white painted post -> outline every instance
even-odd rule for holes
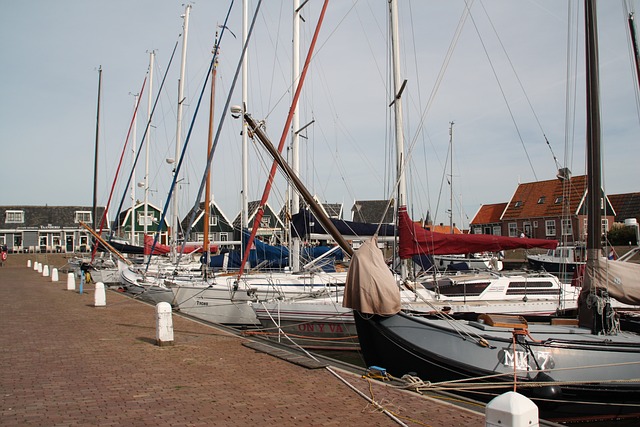
[[[36,260],[33,265],[34,272],[35,271],[39,270],[38,269],[38,264],[39,264]]]
[[[57,282],[59,279],[58,275],[58,271],[57,268],[53,268],[52,270],[51,277],[51,281],[53,282]]]
[[[156,341],[159,346],[173,345],[174,336],[173,338],[172,312],[171,305],[167,302],[161,302],[156,305]]]
[[[486,405],[485,414],[485,427],[539,427],[538,407],[528,398],[516,392],[510,391],[496,397]]]
[[[43,271],[43,267],[41,263],[39,262],[38,261],[37,268],[37,272],[41,274]]]
[[[43,277],[49,277],[50,274],[49,267],[48,265],[44,265],[42,273]]]
[[[30,259],[28,260],[27,261],[27,268],[31,268],[32,267],[32,263]]]
[[[99,307],[106,306],[106,296],[104,283],[100,282],[95,283],[94,305],[95,307]]]
[[[67,290],[75,290],[75,276],[73,272],[69,272],[71,273],[68,273],[67,282]]]

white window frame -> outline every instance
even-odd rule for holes
[[[563,236],[569,236],[573,235],[572,224],[572,220],[570,219],[562,219],[561,222],[561,231]]]
[[[87,224],[93,223],[92,222],[92,212],[90,211],[75,211],[74,216],[74,223],[78,223],[81,221]]]
[[[146,221],[144,211],[140,212],[139,210],[137,213],[137,219],[138,225],[144,227],[145,225],[145,220],[147,226],[152,226],[153,224],[154,218],[155,220],[153,213],[149,212],[148,212],[146,216]]]
[[[513,223],[508,223],[509,235],[509,237],[518,237],[517,228],[517,222],[511,222]]]
[[[261,228],[269,228],[270,226],[270,216],[264,216],[261,218],[260,227]]]
[[[24,211],[22,210],[7,210],[6,212],[5,223],[24,223]]]
[[[501,226],[493,226],[493,231],[492,229],[493,235],[497,236],[501,236]]]
[[[545,220],[545,234],[547,237],[551,237],[556,236],[556,221],[554,220]]]

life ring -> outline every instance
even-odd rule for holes
[[[7,252],[2,251],[1,255],[1,259],[3,262],[7,260]]]

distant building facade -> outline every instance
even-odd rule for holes
[[[17,205],[15,206],[0,206],[0,245],[6,245],[9,251],[13,253],[33,253],[37,252],[46,253],[55,252],[68,253],[89,251],[92,240],[90,234],[80,223],[83,222],[91,227],[94,221],[92,207],[82,206],[29,206]],[[97,207],[97,213],[98,217],[95,221],[99,223],[104,211],[104,207]],[[105,231],[109,230],[109,220],[105,219]]]

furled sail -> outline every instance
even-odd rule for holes
[[[399,254],[402,259],[408,259],[415,255],[427,254],[431,255],[464,254],[482,252],[497,252],[503,250],[540,248],[555,249],[559,242],[555,240],[510,237],[479,234],[447,234],[428,231],[412,221],[409,217],[406,208],[401,205],[399,213],[399,235],[400,245]]]

